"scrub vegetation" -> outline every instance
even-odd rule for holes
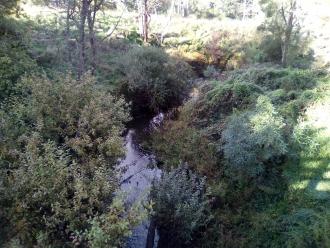
[[[330,247],[330,83],[329,14],[321,11],[330,7],[326,1],[264,0],[216,0],[212,1],[140,0],[113,1],[97,0],[40,0],[24,1],[6,0],[0,6],[0,247],[124,247],[138,225],[149,220],[158,231],[158,248],[175,247]],[[166,117],[158,127],[149,130],[140,147],[156,159],[149,166],[163,171],[143,198],[130,205],[121,191],[122,172],[117,166],[125,156],[124,133],[140,119],[148,120],[161,112]]]

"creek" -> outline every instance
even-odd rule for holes
[[[128,129],[125,139],[125,154],[124,159],[120,162],[119,167],[123,172],[121,180],[121,191],[123,191],[125,195],[126,204],[131,205],[140,200],[147,200],[153,180],[159,179],[161,175],[161,170],[156,168],[151,168],[150,164],[155,162],[154,156],[142,150],[141,145],[140,145],[143,140],[150,132],[159,127],[162,123],[165,115],[161,113],[150,119],[148,118],[133,122]],[[150,220],[145,220],[139,226],[135,227],[130,238],[126,241],[125,248],[145,248],[147,244],[148,230],[156,233],[154,239],[154,243],[153,247],[157,247],[158,237],[157,232],[152,226],[150,229]]]

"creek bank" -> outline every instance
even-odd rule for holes
[[[152,117],[147,113],[144,115],[133,115],[135,118],[127,126],[127,131],[125,135],[125,157],[120,163],[118,167],[123,172],[121,180],[121,190],[126,194],[126,204],[131,205],[138,201],[148,200],[149,194],[153,181],[160,179],[162,172],[157,166],[157,161],[154,155],[144,150],[141,145],[144,141],[148,139],[153,131],[161,127],[165,119],[176,119],[178,114],[178,108],[172,108],[165,113],[161,112]],[[132,230],[132,236],[129,237],[125,245],[126,248],[147,248],[158,247],[159,236],[157,230],[156,224],[152,219],[148,219]],[[192,89],[182,104],[189,99],[194,99],[198,98],[199,92],[198,87],[204,79],[201,77],[194,80]]]

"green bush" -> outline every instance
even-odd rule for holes
[[[307,126],[297,125],[297,121],[304,115],[304,111],[308,104],[320,98],[327,89],[326,77],[323,71],[275,68],[271,64],[268,68],[260,67],[230,72],[226,82],[208,81],[198,88],[198,94],[180,109],[178,118],[165,123],[163,129],[156,132],[152,145],[156,155],[166,168],[181,161],[187,162],[192,170],[206,176],[211,198],[212,214],[216,216],[214,223],[205,227],[203,246],[196,240],[197,247],[328,247],[329,237],[325,231],[329,223],[327,219],[319,219],[325,211],[319,209],[327,202],[306,198],[309,188],[301,192],[291,188],[291,179],[300,186],[306,183],[308,177],[318,172],[310,167],[322,167],[322,174],[317,174],[317,180],[311,180],[308,185],[314,184],[325,172],[322,166],[327,164],[327,156],[323,156],[320,163],[315,160],[320,149],[320,143],[312,138],[320,131]],[[308,161],[308,168],[299,169],[299,159]],[[307,160],[298,153],[302,150],[310,155]],[[303,170],[299,179],[292,177],[298,170]],[[303,208],[309,209],[305,215]],[[327,194],[322,190],[322,197]],[[309,206],[314,203],[318,205]]]
[[[129,33],[125,35],[125,38],[131,43],[135,43],[141,45],[143,44],[143,41],[140,34],[139,34],[137,30],[131,30],[133,31],[129,31]]]
[[[112,149],[110,153],[116,154],[114,157],[121,155],[120,134],[124,127],[124,123],[129,120],[129,108],[122,98],[117,99],[108,93],[95,89],[95,80],[87,74],[81,81],[75,80],[70,74],[64,77],[58,75],[55,79],[51,80],[45,77],[30,77],[23,79],[19,87],[21,92],[25,95],[25,99],[19,100],[11,99],[3,109],[2,113],[4,116],[3,128],[4,144],[10,144],[16,141],[18,137],[10,135],[22,135],[26,132],[36,130],[41,134],[44,140],[50,139],[60,144],[65,144],[74,150],[77,155],[88,156],[94,153],[102,152],[107,157],[108,149],[113,143]],[[14,124],[16,128],[12,129],[10,125]],[[17,133],[17,129],[21,129],[22,133]]]
[[[182,163],[188,163],[190,168],[203,175],[210,176],[214,175],[217,171],[217,159],[216,148],[214,144],[207,135],[204,134],[197,129],[189,125],[189,116],[185,116],[186,110],[182,109],[178,120],[171,121],[167,121],[162,128],[154,132],[151,138],[151,150],[162,164],[163,168],[169,169],[174,165]]]
[[[231,79],[240,81],[244,81],[248,82],[253,83],[268,90],[284,89],[285,91],[296,90],[303,90],[310,89],[316,86],[318,80],[324,76],[324,72],[316,70],[288,69],[290,68],[285,69],[270,67],[261,67],[259,68],[252,68],[245,70],[239,70],[231,74]]]
[[[276,168],[276,166],[280,157],[286,154],[287,150],[287,145],[284,138],[283,128],[284,124],[282,119],[275,110],[269,99],[261,95],[258,99],[255,110],[251,112],[247,112],[240,114],[234,114],[229,120],[223,133],[223,147],[224,157],[227,161],[228,167],[228,174],[237,179],[252,178],[264,175],[265,172]]]
[[[111,220],[100,227],[112,246],[118,246],[124,237],[129,235],[131,226],[139,219],[133,219],[133,212],[128,216],[123,207],[116,199],[111,205],[106,205],[105,201],[113,198],[114,183],[109,181],[108,177],[111,173],[105,164],[95,167],[93,173],[87,172],[83,165],[73,161],[67,151],[57,147],[53,142],[40,143],[38,135],[34,134],[29,140],[24,152],[20,154],[17,162],[13,163],[7,174],[2,168],[1,175],[3,184],[0,190],[6,193],[1,198],[2,208],[10,228],[7,235],[20,240],[21,245],[30,246],[36,243],[40,246],[69,246],[82,245],[87,241],[92,243],[95,238],[89,233],[93,232],[93,225],[88,224],[90,218],[99,218]],[[77,235],[83,231],[90,235]],[[2,203],[11,203],[8,207]]]
[[[282,44],[281,37],[276,37],[272,35],[266,35],[261,42],[259,48],[262,52],[262,56],[259,57],[259,61],[257,62],[271,62],[280,63],[281,61],[282,53],[281,46]]]
[[[242,38],[238,32],[231,32],[224,30],[218,30],[213,33],[211,37],[205,44],[203,53],[205,54],[209,61],[208,62],[217,66],[223,69],[235,69],[240,67],[245,61],[245,57],[243,53],[246,40]]]
[[[285,91],[286,90],[280,89],[276,89],[278,90],[274,90],[267,93],[269,94],[267,94],[272,101],[272,102],[276,103],[280,103],[285,101],[287,97],[287,95]]]
[[[256,85],[249,83],[242,82],[229,80],[224,83],[218,82],[214,82],[214,86],[211,86],[211,89],[207,89],[196,104],[193,110],[196,116],[200,119],[206,118],[210,120],[216,121],[225,118],[229,114],[235,109],[245,109],[249,107],[254,104],[257,97],[263,92],[261,88]]]
[[[204,77],[207,78],[213,78],[219,75],[220,72],[212,65],[208,65],[210,66],[207,66],[205,70],[203,72]]]
[[[206,193],[205,179],[200,178],[183,166],[162,175],[161,181],[155,182],[151,194],[152,199],[154,202],[154,219],[160,235],[159,246],[162,247],[190,247],[196,242],[196,238],[201,237],[203,228],[208,224],[212,216],[210,215]]]
[[[0,3],[0,19],[5,15],[11,14],[12,13],[16,10],[17,12],[18,8],[18,0],[5,0]]]
[[[120,58],[118,62],[119,70],[123,76],[119,86],[120,91],[124,93],[128,100],[133,101],[133,113],[140,113],[144,110],[155,112],[179,105],[187,95],[190,87],[189,79],[191,74],[191,69],[187,64],[177,59],[169,57],[164,51],[159,48],[153,47],[137,47],[129,51]]]
[[[277,216],[275,214],[271,215],[258,215],[253,218],[253,227],[250,232],[248,247],[291,247],[289,248],[297,247],[301,247],[305,248],[310,247],[329,247],[330,243],[329,235],[327,231],[330,227],[329,216],[329,211],[322,208],[320,212],[313,209],[305,208],[298,208],[288,214],[285,214]]]
[[[0,200],[1,209],[0,218],[2,223],[7,223],[8,230],[2,230],[6,243],[10,237],[19,239],[21,244],[29,247],[34,245],[58,247],[80,245],[96,241],[93,233],[96,223],[103,233],[103,243],[112,246],[118,246],[124,236],[128,236],[130,228],[137,218],[114,200],[114,194],[118,187],[118,179],[114,168],[123,153],[123,143],[121,135],[124,129],[124,124],[129,120],[128,107],[124,100],[116,98],[106,92],[102,92],[96,89],[94,80],[88,75],[77,81],[69,75],[51,80],[45,77],[31,77],[23,79],[20,86],[24,99],[11,98],[7,105],[3,105],[0,114],[1,118],[0,127],[0,189],[1,193]],[[108,219],[106,223],[102,222],[103,218]],[[96,221],[91,223],[91,219]]]
[[[12,23],[8,20],[0,18],[0,103],[13,94],[17,93],[16,85],[19,80],[23,75],[28,74],[32,74],[30,73],[37,70],[35,61],[31,58],[29,54],[23,38],[18,32],[18,28]]]

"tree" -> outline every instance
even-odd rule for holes
[[[86,20],[88,13],[90,2],[89,0],[81,0],[80,12],[79,19],[80,17],[79,24],[79,29],[78,27],[79,33],[79,41],[78,39],[79,47],[79,57],[78,74],[79,79],[85,71],[86,56],[85,53],[85,30]]]
[[[91,61],[92,69],[92,73],[93,75],[96,69],[96,64],[97,52],[95,35],[94,26],[95,26],[96,16],[97,12],[101,9],[105,1],[106,0],[93,0],[88,10],[87,20],[88,20],[89,37],[91,49]]]
[[[177,14],[181,15],[182,17],[186,17],[188,15],[189,5],[189,1],[187,0],[178,0],[174,1],[176,0],[172,1],[174,2],[174,8]]]
[[[71,49],[69,40],[72,23],[75,25],[78,31],[78,36],[76,38],[78,45],[78,52],[77,73],[79,78],[88,70],[87,65],[87,55],[86,57],[87,49],[86,50],[87,37],[89,42],[91,54],[90,59],[91,71],[92,75],[94,74],[97,66],[97,43],[94,26],[95,26],[97,14],[105,5],[106,2],[103,0],[68,0],[65,1],[66,15],[66,29],[65,34],[67,41],[68,47],[69,59],[71,59],[70,52]],[[86,34],[86,29],[88,29],[88,37]]]
[[[262,0],[261,3],[262,9],[265,13],[267,18],[265,25],[267,30],[268,30],[275,36],[279,37],[281,41],[281,62],[282,66],[286,67],[288,63],[288,56],[293,40],[293,36],[295,33],[299,33],[299,19],[296,12],[297,10],[297,4],[296,0]]]
[[[254,16],[259,11],[257,3],[257,0],[191,0],[192,2],[189,7],[189,8],[199,16],[208,17],[206,18],[213,17],[221,17],[225,16],[236,19],[240,19],[245,20],[246,18]]]
[[[141,37],[142,37],[144,42],[148,42],[149,32],[149,26],[151,19],[151,15],[149,15],[153,12],[157,13],[157,9],[163,10],[167,8],[169,4],[166,0],[159,1],[157,0],[137,0],[137,8],[139,16],[138,18],[139,24],[138,24]]]
[[[295,13],[296,7],[296,0],[290,0],[289,3],[288,7],[286,7],[286,11],[284,6],[282,3],[281,9],[280,11],[285,25],[284,36],[282,47],[282,55],[281,62],[284,67],[288,66],[287,65],[287,60],[289,47],[291,42],[291,38],[294,26],[296,25],[295,20],[296,22],[296,17]]]
[[[148,33],[150,18],[150,7],[148,3],[148,0],[138,0],[138,6],[139,20],[139,24],[140,34],[143,38],[144,42],[147,42],[148,40]]]

